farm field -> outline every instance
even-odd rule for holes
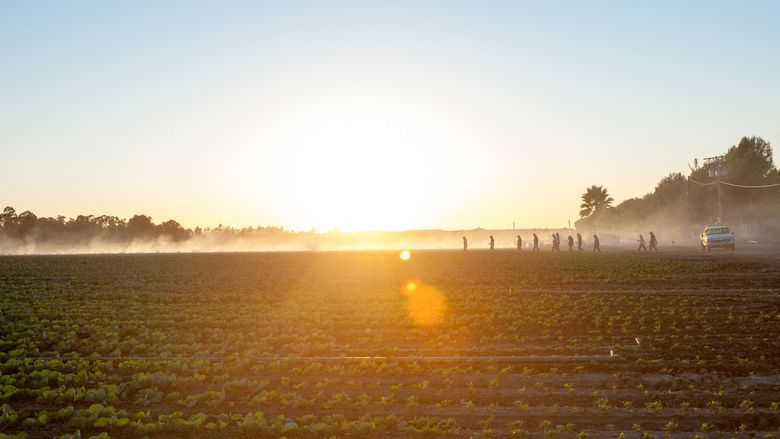
[[[618,252],[599,254],[461,251],[416,251],[404,262],[397,252],[0,256],[0,432],[30,437],[354,437],[695,437],[780,437],[780,260],[776,255],[717,253],[710,255],[684,250],[653,254]]]

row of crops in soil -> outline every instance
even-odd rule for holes
[[[780,437],[780,266],[776,263],[727,257],[671,257],[667,255],[416,252],[408,262],[389,252],[119,255],[0,257],[0,437],[325,437],[754,437]]]

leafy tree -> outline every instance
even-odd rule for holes
[[[770,143],[759,137],[743,137],[737,145],[731,147],[725,155],[725,161],[728,174],[724,179],[730,183],[757,186],[774,183],[772,178],[777,171],[775,167]],[[751,218],[767,216],[765,207],[777,202],[777,189],[754,189],[740,188],[726,185],[722,188],[723,202],[725,211],[724,216],[730,218],[747,215]]]
[[[158,232],[156,227],[151,218],[145,215],[134,215],[127,223],[126,231],[131,240],[134,239],[152,239],[158,237]]]
[[[689,196],[691,208],[691,221],[701,223],[712,221],[718,214],[718,197],[721,196],[722,215],[728,221],[738,220],[752,222],[770,221],[780,215],[780,188],[753,188],[737,187],[730,185],[759,186],[780,182],[780,173],[775,167],[770,143],[759,137],[743,137],[738,144],[729,148],[724,157],[727,175],[720,180],[729,184],[703,186],[696,184],[691,184]],[[693,168],[690,177],[695,182],[712,183],[720,179],[709,176],[711,170],[709,165]]]
[[[754,136],[752,137],[743,137],[737,145],[731,147],[726,154],[725,158],[726,166],[728,173],[728,180],[733,183],[744,184],[763,184],[766,180],[775,170],[775,166],[773,162],[773,156],[770,143],[759,137]]]
[[[76,240],[85,240],[98,234],[100,230],[99,226],[95,221],[95,217],[92,215],[78,215],[75,220],[70,220],[66,225],[69,232]]]
[[[115,216],[101,215],[102,216],[95,217],[93,221],[102,229],[106,230],[110,230],[123,228],[126,226],[126,222],[122,219]]]
[[[17,219],[18,223],[18,227],[17,232],[22,235],[28,234],[30,232],[35,228],[38,218],[35,214],[30,211],[25,211],[18,215]]]
[[[14,222],[16,218],[16,212],[14,208],[10,206],[6,206],[0,216],[0,226],[5,227],[5,226]]]
[[[665,177],[657,184],[653,193],[654,199],[653,201],[657,207],[672,206],[680,206],[684,205],[687,192],[687,180],[685,176],[679,173],[672,173]]]
[[[612,202],[614,201],[612,197],[609,196],[607,189],[600,186],[594,185],[586,189],[585,193],[582,196],[582,201],[580,213],[581,218],[588,217],[606,208],[610,207]]]
[[[190,237],[191,232],[183,228],[177,221],[173,220],[169,220],[161,224],[160,226],[163,235],[167,235],[175,242],[183,241]]]

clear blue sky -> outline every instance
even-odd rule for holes
[[[636,2],[242,2],[148,1],[114,2],[4,1],[0,5],[0,202],[43,215],[114,214],[124,217],[147,212],[157,221],[175,218],[187,226],[277,224],[298,229],[321,228],[366,229],[508,227],[560,226],[576,218],[580,194],[590,184],[606,185],[617,201],[649,192],[665,173],[686,170],[691,159],[720,153],[746,135],[758,135],[778,145],[780,137],[780,2]]]

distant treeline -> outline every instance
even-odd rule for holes
[[[604,202],[603,208],[585,210],[580,214],[584,217],[575,223],[578,228],[597,228],[603,230],[648,230],[665,227],[683,227],[717,222],[719,216],[718,195],[720,190],[720,215],[723,221],[730,222],[760,224],[776,227],[780,226],[780,187],[770,185],[780,183],[780,171],[775,167],[770,143],[759,137],[743,137],[740,142],[727,150],[720,164],[694,162],[688,177],[680,173],[672,173],[661,179],[653,191],[641,197],[630,198],[613,207]],[[715,167],[725,170],[726,175],[718,177]]]
[[[147,215],[136,215],[127,220],[115,216],[103,215],[80,215],[75,218],[57,217],[39,217],[29,210],[18,214],[13,207],[7,206],[0,215],[0,242],[4,242],[6,246],[25,243],[52,244],[61,246],[76,245],[97,241],[109,244],[114,243],[118,244],[136,242],[163,240],[174,243],[186,241],[192,237],[207,233],[237,235],[235,236],[284,233],[284,229],[279,227],[256,227],[236,228],[219,226],[213,229],[197,227],[193,229],[184,228],[175,219],[156,224]]]

